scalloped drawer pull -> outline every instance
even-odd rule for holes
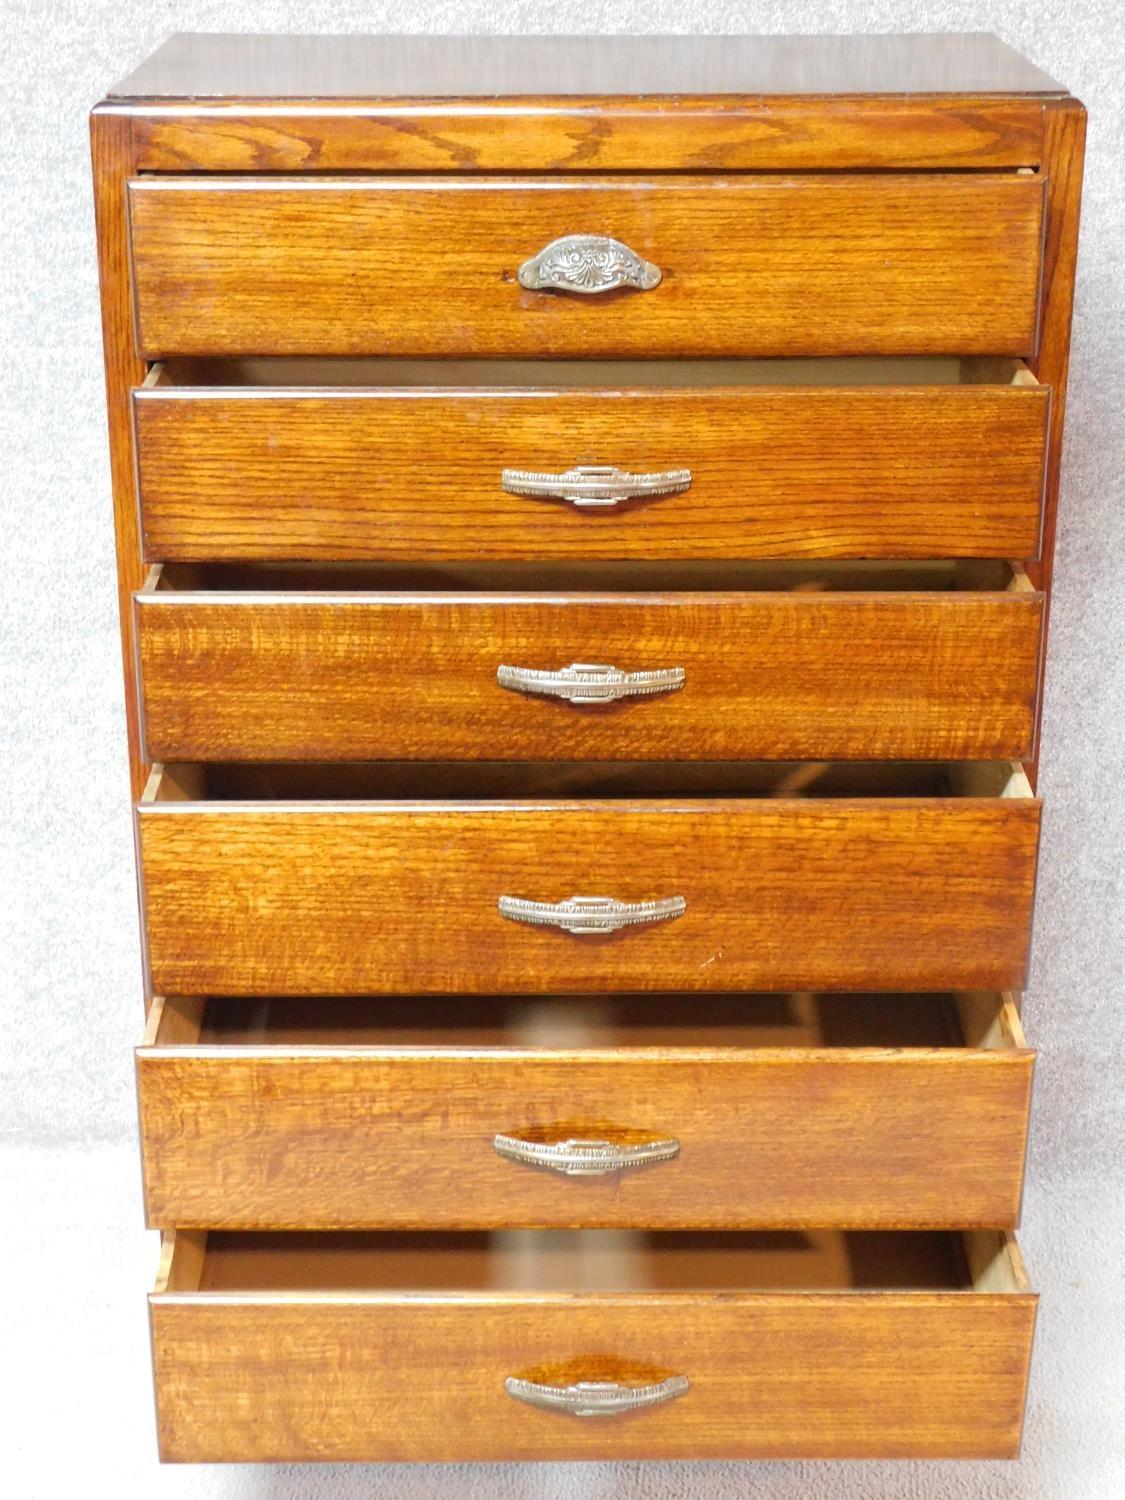
[[[518,272],[519,285],[528,290],[547,290],[593,295],[626,287],[643,291],[655,288],[663,278],[660,269],[644,259],[622,242],[611,237],[585,234],[570,234],[554,240],[520,266]]]

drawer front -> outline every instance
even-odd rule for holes
[[[1039,816],[1034,799],[827,799],[546,802],[542,803],[142,804],[139,837],[149,962],[154,990],[168,994],[510,993],[615,990],[1021,989],[1028,948]],[[687,905],[679,918],[590,935],[507,919],[497,910],[500,897],[555,903],[576,895],[632,904],[683,898]]]
[[[180,354],[609,355],[946,353],[1029,354],[1036,346],[1044,179],[1017,175],[964,174],[895,176],[592,178],[147,178],[128,184],[137,342],[146,357]],[[623,287],[595,295],[524,288],[519,269],[556,241],[575,234],[611,237],[662,274],[650,290]],[[573,277],[587,288],[599,271],[578,266]]]
[[[150,560],[700,559],[792,557],[1035,557],[1039,549],[1048,388],[1014,385],[547,390],[530,385],[526,389],[370,390],[157,387],[134,392],[143,547]],[[564,475],[581,464],[607,466],[640,475],[688,470],[691,484],[680,493],[627,502],[613,511],[577,508],[567,501],[506,492],[504,471]]]
[[[1043,598],[1035,593],[544,595],[180,595],[158,591],[137,596],[137,633],[145,740],[149,757],[161,761],[447,759],[976,759],[1022,758],[1031,753]],[[604,664],[625,675],[621,679],[567,670],[579,663]],[[620,694],[604,701],[569,701],[565,694]]]
[[[1017,1456],[1035,1311],[1032,1295],[881,1293],[566,1294],[433,1296],[318,1294],[156,1295],[151,1312],[161,1456],[177,1461],[321,1461],[964,1457]],[[659,1406],[597,1421],[540,1409],[513,1400],[504,1389],[508,1376],[563,1384],[585,1379],[647,1383],[685,1373],[688,1393]]]
[[[1019,1213],[1033,1054],[1029,1051],[725,1048],[642,1052],[259,1046],[144,1046],[136,1054],[147,1210],[150,1224],[245,1229],[590,1227],[729,1228],[1014,1226]],[[495,1148],[498,1133],[520,1144],[600,1139],[622,1147],[678,1142],[676,1157],[599,1176],[570,1176],[503,1156]]]

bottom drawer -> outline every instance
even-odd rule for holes
[[[784,1232],[699,1234],[536,1230],[487,1233],[169,1233],[151,1310],[161,1456],[176,1461],[501,1460],[611,1458],[1014,1457],[1018,1450],[1036,1305],[1013,1238],[999,1233]]]

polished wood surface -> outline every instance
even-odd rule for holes
[[[443,98],[597,95],[609,98],[639,95],[704,96],[712,95],[939,94],[946,93],[1059,94],[1064,88],[992,34],[801,36],[674,36],[616,35],[560,36],[289,36],[222,34],[174,34],[110,93],[114,97],[135,99],[280,98]]]
[[[118,598],[124,682],[128,763],[132,797],[140,795],[149,771],[141,756],[131,596],[144,579],[135,484],[135,461],[129,392],[144,378],[145,368],[132,347],[132,309],[125,201],[125,182],[132,165],[130,126],[126,119],[96,110],[91,115],[90,130],[98,256],[113,515],[116,549]]]
[[[588,178],[138,178],[128,186],[138,346],[151,359],[173,354],[330,354],[602,356],[770,355],[896,353],[1026,354],[1036,346],[1044,184],[1035,175],[980,174],[898,176]],[[658,288],[590,297],[522,290],[516,278],[520,264],[563,234],[612,234],[665,272]]]
[[[135,598],[146,753],[157,760],[598,759],[996,759],[1028,755],[1035,712],[1042,597],[1032,592],[819,592],[816,578],[774,591],[742,592],[649,593],[339,592],[291,592],[267,569],[263,592],[156,589]],[[687,674],[682,690],[598,705],[581,705],[504,688],[496,680],[501,664],[554,671],[576,662],[603,662],[629,672],[680,666]]]
[[[943,996],[745,996],[501,1001],[409,1000],[405,1007],[372,1000],[158,1001],[137,1064],[147,1214],[150,1225],[263,1228],[697,1227],[724,1228],[1013,1226],[1018,1220],[1032,1063],[1011,1004],[989,996],[980,1002],[997,1029],[996,1045],[981,1044],[963,1032],[953,1001]],[[580,1181],[502,1160],[492,1148],[497,1131],[528,1140],[604,1139],[623,1144],[674,1137],[682,1149],[674,1161]]]
[[[1044,281],[1042,333],[1036,366],[1043,380],[1051,382],[1053,392],[1048,464],[1045,491],[1044,535],[1040,561],[1034,572],[1036,583],[1050,594],[1058,519],[1063,436],[1070,354],[1070,339],[1078,245],[1087,111],[1074,99],[1057,102],[1047,113],[1048,218],[1044,257]],[[1033,781],[1037,774],[1037,759],[1032,771]],[[1045,649],[1040,658],[1045,664]]]
[[[180,1272],[177,1245],[150,1300],[161,1454],[169,1460],[452,1460],[609,1458],[1012,1457],[1018,1449],[1036,1299],[1027,1288],[1014,1247],[993,1236],[904,1236],[781,1235],[696,1237],[616,1235],[607,1240],[587,1233],[580,1237],[502,1235],[495,1244],[476,1237],[367,1237],[357,1245],[329,1236],[299,1236],[293,1249],[279,1236],[210,1236],[201,1255],[198,1237],[187,1234],[188,1264]],[[503,1389],[506,1376],[562,1383],[585,1379],[645,1382],[687,1374],[689,1392],[664,1406],[613,1419],[585,1422],[517,1403]],[[974,1284],[953,1259],[982,1267]]]
[[[590,366],[423,362],[400,371],[395,362],[329,363],[217,362],[200,373],[172,366],[133,396],[144,548],[149,559],[251,559],[660,558],[1037,556],[1050,389],[1027,382],[1026,370],[954,362],[841,360],[771,364],[748,361],[659,364],[655,385],[640,365]],[[636,473],[689,467],[689,491],[597,515],[503,491],[504,468],[564,472],[578,463],[612,464]]]
[[[154,989],[169,994],[502,993],[631,990],[1020,988],[1026,969],[1040,808],[1029,798],[670,797],[643,799],[627,793],[618,798],[330,803],[145,801],[137,811],[149,956]],[[555,902],[577,893],[634,902],[683,895],[688,909],[679,920],[586,938],[504,919],[496,911],[500,895]]]
[[[1037,166],[1043,153],[1044,105],[1039,99],[966,94],[945,96],[856,96],[831,102],[797,97],[530,98],[518,100],[359,99],[330,104],[193,103],[190,109],[159,103],[111,105],[129,118],[138,170],[170,172],[431,171],[713,171],[883,169],[907,170]]]
[[[151,1313],[161,1455],[179,1461],[1011,1458],[1018,1451],[1035,1306],[1014,1241],[1033,1061],[1016,1014],[1028,955],[1040,809],[1012,756],[1032,756],[1055,535],[1085,112],[1061,87],[993,38],[266,38],[175,37],[94,112],[93,152],[127,705],[150,1013],[138,1065],[148,1221],[167,1230]],[[494,668],[599,659],[636,671],[657,651],[687,668],[685,691],[594,712],[498,689]],[[588,298],[522,291],[516,268],[568,232],[613,234],[664,271],[654,291]],[[503,492],[502,469],[562,470],[580,464],[693,469],[688,492],[597,517]],[[495,1133],[680,1139],[675,1160],[601,1180],[569,1179],[499,1158]],[[675,1372],[692,1381],[682,1399],[616,1420],[584,1423],[513,1402],[503,1379],[652,1381]],[[678,920],[593,938],[504,920],[499,895],[557,901],[573,895],[686,898]],[[845,381],[833,363],[910,365]]]

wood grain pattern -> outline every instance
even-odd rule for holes
[[[139,350],[153,358],[175,354],[363,354],[504,356],[931,353],[1025,354],[1035,347],[1043,203],[1043,182],[1030,175],[588,178],[141,178],[128,187]],[[656,290],[585,297],[522,290],[516,279],[519,264],[562,234],[612,234],[665,271]]]
[[[139,796],[149,772],[141,756],[131,596],[143,581],[130,400],[130,392],[144,377],[145,367],[132,350],[132,312],[124,185],[133,165],[129,120],[113,113],[95,110],[89,117],[98,254],[114,528],[115,533],[128,758],[132,796]]]
[[[495,387],[306,389],[158,386],[133,393],[144,543],[148,559],[453,559],[1037,556],[1049,389],[1016,385],[631,387],[551,388],[533,383],[518,390]],[[634,472],[690,467],[689,491],[601,515],[504,492],[500,478],[505,467],[562,472],[579,463],[612,464]]]
[[[1053,394],[1046,481],[1042,559],[1034,571],[1035,583],[1047,591],[1049,605],[1057,525],[1074,288],[1078,246],[1087,111],[1077,100],[1067,99],[1052,107],[1047,116],[1046,157],[1044,168],[1048,175],[1048,188],[1041,343],[1035,367],[1043,379],[1051,383]],[[1037,773],[1037,761],[1031,772],[1033,780]]]
[[[949,1221],[1002,1228],[1016,1218],[1032,1061],[1009,1005],[962,993],[960,1046],[886,1037],[787,1047],[705,1026],[702,1010],[820,989],[853,1016],[897,998],[948,1004],[947,990],[1021,984],[1026,966],[1040,812],[1021,775],[995,795],[954,764],[950,791],[863,756],[988,757],[1032,753],[1042,598],[1033,591],[799,595],[652,587],[652,570],[771,558],[1018,558],[1050,593],[1084,130],[1082,106],[994,39],[177,39],[95,113],[92,131],[133,791],[146,773],[133,670],[138,644],[152,747],[177,758],[350,756],[349,763],[158,767],[136,815],[148,962],[160,989],[138,1058],[149,1217],[171,1225],[151,1314],[162,1457],[206,1461],[997,1457],[1017,1454],[1036,1303],[1010,1238],[912,1233]],[[153,389],[128,402],[149,357],[308,355],[632,358],[892,354],[1027,355],[1041,389],[631,389]],[[551,646],[564,661],[588,659],[594,633],[607,652],[676,651],[688,691],[594,716],[496,690],[477,658]],[[502,494],[498,469],[582,464],[694,468],[689,494],[599,518]],[[676,1162],[600,1182],[572,1182],[505,1163],[489,1147],[493,1131],[683,1134]],[[656,292],[585,299],[522,292],[515,268],[550,239],[575,230],[617,235],[665,270]],[[618,1005],[683,1007],[699,1034],[645,1045],[640,1025],[599,1043],[479,1037],[489,1006]],[[645,1380],[675,1371],[693,1381],[684,1400],[618,1421],[583,1424],[512,1403],[503,1377]],[[592,939],[503,921],[498,894],[557,899],[575,893],[688,899],[679,921]],[[385,580],[357,597],[221,596],[200,562],[378,563]],[[279,1018],[233,1044],[203,1024],[214,1008],[379,1011],[384,1025],[286,1039]],[[392,568],[480,559],[525,571],[524,599],[416,581],[393,595]],[[184,578],[136,604],[144,554]],[[533,580],[559,562],[592,570],[576,589]],[[595,593],[620,562],[630,595]]]
[[[141,593],[136,602],[144,733],[149,756],[171,761],[428,759],[563,760],[846,759],[850,758],[999,759],[1028,755],[1034,718],[1042,601],[1036,593],[852,593],[474,594],[455,591],[429,594]],[[681,691],[590,707],[508,690],[496,682],[500,664],[555,670],[574,662],[606,662],[629,672],[682,666],[687,678]]]
[[[158,1291],[150,1298],[161,1456],[172,1461],[445,1460],[640,1458],[1014,1457],[1017,1453],[1037,1299],[1028,1291],[919,1290],[815,1291],[756,1290],[752,1236],[743,1251],[739,1238],[718,1252],[733,1290],[692,1290],[691,1276],[653,1265],[654,1291],[517,1290],[518,1282],[487,1289],[422,1292],[341,1289],[209,1290],[205,1265],[202,1291]],[[688,1375],[688,1394],[665,1406],[610,1420],[585,1422],[524,1406],[507,1396],[503,1383],[508,1374],[541,1380],[659,1380],[672,1373]],[[805,1237],[795,1233],[764,1255],[781,1281],[806,1249]],[[450,1249],[443,1278],[458,1287],[458,1249]],[[655,1260],[682,1258],[672,1243]],[[706,1257],[693,1261],[707,1286]]]
[[[247,104],[244,100],[185,106],[136,105],[131,109],[138,170],[158,172],[551,171],[574,173],[609,171],[708,171],[990,168],[1037,166],[1042,154],[1044,103],[1040,100],[962,95],[948,98],[838,97],[831,100],[677,97],[656,99],[587,97],[445,102],[433,99],[350,100],[326,105]]]
[[[1040,809],[1034,800],[912,798],[747,799],[369,803],[145,803],[137,813],[149,955],[154,988],[171,994],[520,993],[612,990],[877,989],[1021,988],[1026,969]],[[688,912],[672,922],[586,938],[502,919],[496,909],[501,894],[555,902],[576,893],[636,902],[683,894]]]
[[[839,996],[839,1005],[871,1011],[872,1045],[829,1046],[837,1008],[798,995],[768,1007],[756,997],[732,998],[718,1042],[699,1024],[690,1045],[646,1045],[651,1027],[640,1023],[587,1046],[549,1045],[570,1014],[565,1002],[551,997],[526,1036],[517,1010],[506,1017],[507,1045],[475,1044],[457,1025],[457,1004],[445,1002],[451,1032],[422,1027],[401,1045],[363,1042],[364,1030],[316,1029],[317,1002],[304,1007],[313,1041],[301,1044],[267,1022],[257,1040],[226,1043],[163,1034],[136,1052],[147,1213],[149,1224],[254,1229],[588,1227],[796,1228],[829,1225],[852,1228],[1011,1227],[1018,1221],[1033,1055],[1024,1045],[985,1049],[949,1036],[940,1047],[900,1046],[894,1019],[873,997]],[[675,1137],[682,1147],[675,1161],[595,1179],[575,1180],[501,1159],[491,1145],[497,1131],[531,1140],[602,1139],[624,1142]],[[828,1028],[799,1024],[805,1011],[827,1011]],[[373,1017],[365,1035],[380,1036],[377,1002],[364,1002]],[[436,1008],[411,998],[411,1011],[426,1017]],[[656,996],[639,1003],[659,1012]]]

